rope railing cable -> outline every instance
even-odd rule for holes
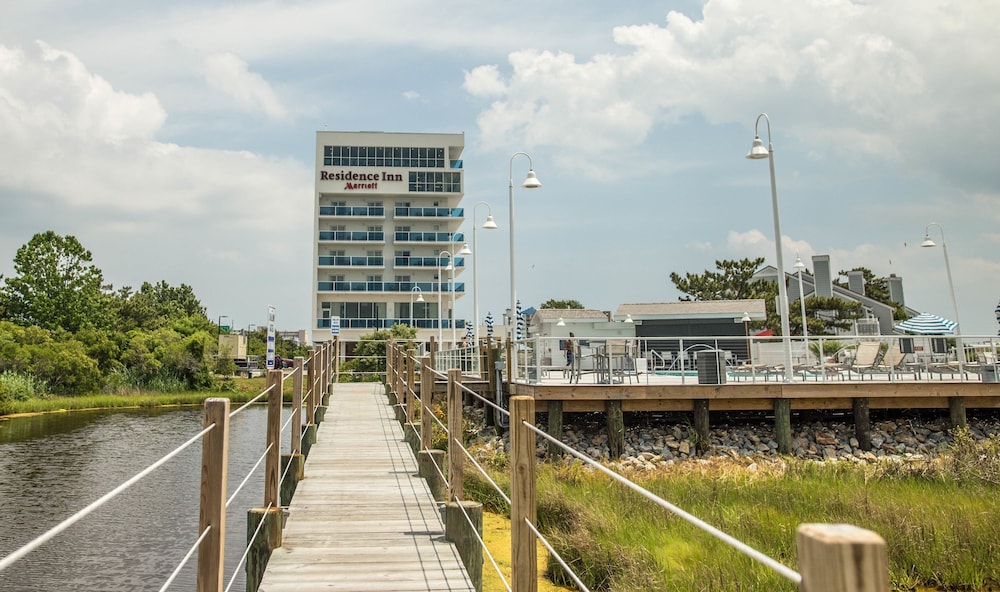
[[[472,463],[480,473],[497,492],[506,502],[509,506],[511,504],[511,500],[505,493],[488,474],[485,470],[465,447],[460,445],[459,448]]]
[[[17,550],[0,560],[0,573],[8,567],[71,526],[87,515],[115,497],[183,451],[216,427],[214,423],[204,429],[177,448],[166,455],[113,490],[79,511]]]
[[[589,590],[570,567],[549,543],[545,538],[528,519],[524,519],[524,522],[527,526],[535,535],[548,551],[563,568],[565,572],[574,582],[582,592],[589,592]]]
[[[267,520],[261,519],[258,524],[253,534],[237,564],[234,569],[234,572],[229,582],[224,591],[228,592],[232,587],[237,578],[241,575],[246,575],[240,569],[244,564],[249,553],[252,547],[252,542],[256,540],[262,528],[266,524]],[[264,511],[264,515],[268,514],[273,506],[273,504],[268,504]]]
[[[245,403],[240,407],[230,412],[229,417],[231,418],[248,407],[253,404],[266,395],[274,388],[274,385],[270,385],[260,393],[250,400]]]
[[[485,542],[479,533],[479,525],[474,524],[471,518],[462,503],[455,504],[461,511],[467,522],[470,527],[470,531],[476,538],[487,557],[490,561],[508,592],[513,591],[501,569],[495,560],[492,554],[489,550]],[[459,502],[464,501],[459,498],[454,498]]]
[[[212,527],[208,525],[197,540],[187,552],[178,565],[159,590],[159,592],[163,592],[167,590],[194,553],[199,547],[201,543],[209,533]]]
[[[750,557],[762,563],[792,582],[800,585],[802,578],[799,573],[687,512],[656,495],[563,443],[537,427],[527,422],[521,422],[525,427],[558,446],[573,456],[592,466],[603,473],[691,524]]]
[[[246,476],[227,501],[226,504],[226,509],[228,507],[260,466],[266,459],[267,454],[273,446],[273,444],[271,444],[266,447],[264,451],[250,470]]]
[[[460,384],[461,388],[466,392],[467,392],[487,405],[509,416],[509,411],[496,404],[496,403],[487,399],[483,397],[479,394],[465,386]]]

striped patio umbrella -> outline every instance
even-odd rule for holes
[[[468,342],[471,342],[474,338],[474,334],[473,329],[471,324],[466,324],[467,328],[466,335],[465,337]]]
[[[1000,323],[1000,303],[998,303],[997,308],[996,306],[995,312],[998,323]],[[1000,335],[1000,331],[998,331],[998,335]]]
[[[519,299],[516,302],[516,340],[522,340],[524,332],[524,321],[522,313],[522,307]]]
[[[918,315],[900,323],[894,326],[895,330],[909,333],[922,334],[948,334],[955,333],[957,326],[955,322],[939,316],[928,313],[922,313]]]
[[[485,323],[487,331],[487,335],[490,340],[493,336],[494,320],[491,312],[488,312],[485,318]]]

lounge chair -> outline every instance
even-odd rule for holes
[[[851,374],[857,372],[863,381],[865,373],[871,374],[875,372],[877,367],[881,364],[884,354],[881,349],[881,342],[875,341],[863,341],[858,343],[853,357],[844,369],[848,372],[849,379]]]

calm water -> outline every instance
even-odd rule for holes
[[[201,407],[166,410],[94,411],[49,414],[0,420],[0,511],[5,525],[0,529],[0,557],[6,556],[123,483],[201,431],[202,411]],[[197,538],[201,444],[195,443],[176,457],[0,574],[0,592],[159,590]],[[259,406],[245,410],[232,419],[229,468],[230,496],[264,451],[266,408]],[[263,498],[262,466],[228,508],[226,545],[226,584],[232,575],[246,545],[246,510],[261,505]],[[196,553],[169,589],[186,591],[195,589],[194,570]],[[243,568],[232,590],[244,590]],[[287,431],[281,435],[287,451]]]

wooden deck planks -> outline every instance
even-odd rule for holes
[[[474,590],[454,546],[444,540],[444,528],[438,508],[424,480],[418,477],[416,461],[386,401],[381,384],[361,384],[336,384],[328,410],[305,466],[305,479],[300,481],[290,505],[283,533],[283,546],[273,552],[259,588],[261,592],[299,592],[348,590],[363,592],[442,590]]]

